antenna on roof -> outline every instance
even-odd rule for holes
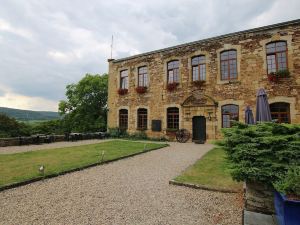
[[[112,60],[112,56],[113,44],[113,36],[112,34],[111,43],[111,57],[110,57]]]

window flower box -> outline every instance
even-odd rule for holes
[[[140,86],[136,87],[136,92],[140,94],[143,94],[147,92],[147,87],[143,86]]]
[[[167,90],[171,92],[175,90],[177,87],[179,83],[175,82],[171,83],[168,83],[167,86]]]
[[[118,88],[118,94],[121,95],[126,95],[128,93],[128,89],[124,89],[120,88],[119,90]]]
[[[196,80],[192,82],[194,86],[199,87],[201,87],[205,85],[206,81],[204,80]]]
[[[290,76],[290,72],[286,69],[284,70],[280,70],[276,72],[272,72],[269,74],[268,75],[268,80],[272,82],[278,82],[280,78],[286,78]]]

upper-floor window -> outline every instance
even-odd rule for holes
[[[138,86],[141,87],[147,87],[148,85],[148,71],[146,66],[142,66],[144,67],[139,67],[138,70]]]
[[[192,58],[192,80],[194,81],[205,80],[206,78],[206,71],[205,56],[196,56]]]
[[[128,89],[128,70],[124,70],[120,72],[120,88],[123,89]]]
[[[288,68],[287,65],[287,45],[285,41],[276,41],[278,42],[273,42],[266,45],[267,62],[267,66],[268,74],[273,73],[271,72],[276,72],[280,70],[284,70]]]
[[[276,120],[277,123],[290,123],[290,105],[289,103],[281,102],[278,102],[270,104],[270,108],[272,120]]]
[[[228,51],[223,51],[220,56],[221,74],[221,80],[232,80],[237,79],[237,51],[235,50],[226,50]]]
[[[128,126],[128,110],[126,109],[120,109],[119,112],[119,128],[122,130],[127,130]]]
[[[137,110],[137,118],[138,116],[137,120],[138,118],[137,124],[137,128],[141,130],[146,130],[147,128],[147,109],[141,108]]]
[[[178,83],[179,81],[179,61],[177,60],[173,60],[175,61],[171,61],[167,63],[167,83]]]
[[[167,128],[170,129],[179,129],[179,109],[176,107],[171,107],[167,109]]]
[[[221,110],[222,112],[222,127],[225,128],[231,127],[232,123],[233,120],[238,121],[239,119],[239,109],[238,105],[230,104],[222,106]]]

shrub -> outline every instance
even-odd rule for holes
[[[281,124],[271,123],[262,123],[255,125],[248,125],[235,122],[232,128],[221,129],[224,135],[224,140],[217,144],[227,152],[227,157],[231,166],[231,174],[234,179],[238,181],[245,181],[243,180],[263,182],[271,185],[271,184],[280,180],[283,175],[287,173],[289,165],[293,164],[300,165],[300,125]]]
[[[114,138],[120,138],[128,136],[127,131],[125,130],[123,130],[117,127],[113,128],[109,128],[108,130],[108,133],[109,137]]]
[[[273,183],[275,189],[281,193],[285,194],[288,196],[295,197],[298,199],[300,199],[300,166],[290,166],[286,174],[282,175],[279,180]]]
[[[142,140],[146,140],[148,139],[147,134],[143,131],[140,131],[133,133],[129,135],[128,136],[129,139]]]

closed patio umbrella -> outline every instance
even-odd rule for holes
[[[267,95],[264,89],[262,88],[260,89],[259,89],[257,93],[256,110],[256,122],[265,122],[272,121],[270,109],[267,97]]]
[[[245,123],[248,124],[255,124],[253,113],[250,107],[251,106],[247,106],[245,112]]]

